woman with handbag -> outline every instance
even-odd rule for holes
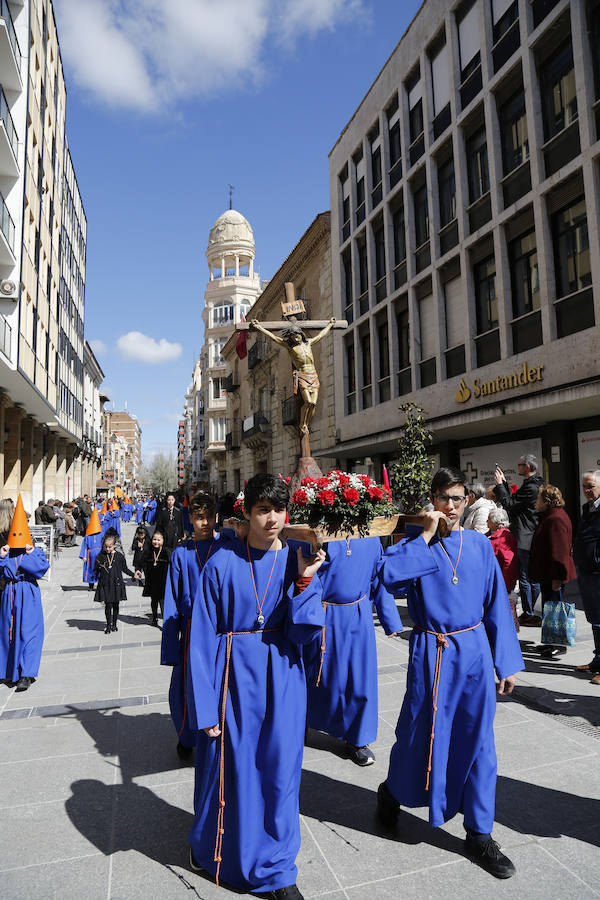
[[[540,654],[543,658],[554,658],[566,652],[566,645],[575,644],[575,605],[564,601],[562,590],[566,583],[576,578],[572,547],[572,527],[570,519],[564,510],[564,500],[559,488],[546,483],[540,487],[536,504],[536,508],[540,514],[540,521],[533,536],[528,569],[531,582],[539,582],[544,609],[542,623],[542,644]]]

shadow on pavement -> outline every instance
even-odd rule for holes
[[[66,619],[65,624],[72,628],[77,628],[78,630],[91,631],[103,631],[106,626],[106,620],[102,614],[102,620],[84,619]],[[100,613],[105,611],[98,606],[97,610],[93,611]]]
[[[80,585],[61,585],[61,589],[63,592],[82,591],[89,591],[87,582]]]
[[[519,684],[515,689],[510,701],[522,704],[552,715],[559,715],[586,719],[592,726],[600,726],[600,686],[598,690],[598,697],[572,693],[561,692],[546,688]]]
[[[496,809],[496,821],[519,833],[541,837],[559,838],[564,835],[592,845],[600,847],[600,801],[568,792],[551,789],[500,775],[497,784]],[[539,754],[543,756],[543,747]]]

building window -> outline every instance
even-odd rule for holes
[[[366,241],[364,235],[357,243],[358,272],[359,280],[359,316],[367,311],[369,305],[368,290],[368,274],[367,251]]]
[[[503,160],[503,171],[505,176],[529,159],[529,146],[524,91],[521,89],[500,107],[499,112]]]
[[[582,197],[569,206],[553,215],[552,220],[556,282],[556,294],[558,298],[577,292],[591,285],[591,269],[586,210],[584,198]]]
[[[493,54],[494,72],[498,71],[520,46],[520,36],[518,22],[518,2],[511,0],[492,0],[493,40]]]
[[[419,69],[414,76],[408,81],[406,86],[407,90],[409,111],[410,154],[410,165],[414,165],[424,152],[424,134],[422,92],[422,81]]]
[[[381,152],[381,142],[379,122],[373,128],[369,134],[369,138],[371,159],[371,209],[375,208],[381,201],[382,197],[382,175]]]
[[[434,140],[438,138],[449,125],[451,120],[450,101],[450,86],[448,49],[444,35],[442,40],[437,42],[430,52],[430,59],[433,94],[433,109],[434,115],[433,126]]]
[[[542,97],[545,139],[549,140],[566,128],[576,120],[578,116],[574,65],[570,38],[554,52],[544,64],[541,74]]]
[[[490,256],[474,265],[474,274],[476,305],[476,314],[477,334],[482,334],[498,327],[498,308],[495,284],[496,273],[494,256]]]
[[[402,204],[393,211],[392,218],[394,257],[395,267],[404,262],[406,258],[406,238],[405,225],[404,208]]]
[[[438,180],[440,211],[440,219],[442,227],[446,226],[456,218],[456,193],[455,174],[453,158],[438,167]]]
[[[342,243],[349,237],[350,233],[350,182],[347,165],[339,176],[341,204],[342,236]]]
[[[375,275],[376,279],[375,290],[375,303],[379,302],[384,299],[387,294],[386,283],[386,252],[383,220],[379,219],[373,226],[372,232],[373,236],[375,263]]]
[[[377,334],[379,365],[378,390],[378,400],[380,403],[388,401],[391,395],[390,382],[389,345],[389,333],[387,317],[378,320],[377,327]]]
[[[362,149],[354,156],[356,191],[356,226],[361,224],[365,217],[365,164]]]
[[[466,149],[469,186],[469,195],[470,203],[473,203],[489,191],[489,176],[485,127],[482,127],[467,140]]]
[[[344,300],[344,314],[346,319],[350,324],[353,320],[353,300],[352,277],[351,250],[347,248],[342,255],[342,271],[343,283],[342,287]]]
[[[226,395],[224,388],[224,383],[225,379],[217,378],[213,378],[212,380],[213,390],[213,394],[212,392],[213,399],[220,399]]]
[[[372,405],[371,374],[371,345],[370,332],[366,329],[360,337],[361,358],[362,372],[362,409],[368,408]]]
[[[396,319],[396,333],[398,348],[399,395],[407,393],[411,390],[410,383],[410,332],[408,302],[406,297],[402,297],[398,302],[395,309]],[[403,372],[408,374],[408,390],[401,389],[406,386],[406,374],[403,378]]]
[[[355,364],[355,356],[354,343],[352,335],[345,345],[346,382],[346,414],[350,415],[356,412],[356,387]]]
[[[400,115],[398,99],[397,93],[386,111],[388,127],[389,167],[389,185],[390,189],[395,186],[402,177],[401,146],[399,115]]]
[[[427,187],[424,183],[421,187],[415,190],[414,197],[415,235],[416,243],[417,247],[421,247],[429,238],[429,221],[427,195]]]
[[[226,302],[222,302],[213,307],[212,314],[212,323],[213,327],[221,326],[233,321],[234,317],[234,308],[232,304]]]
[[[511,272],[513,317],[517,318],[540,308],[539,275],[535,231],[532,231],[509,243],[509,252]]]
[[[464,109],[479,92],[482,87],[482,80],[480,54],[479,3],[464,4],[456,14],[458,29],[460,64],[460,81],[461,108]]]

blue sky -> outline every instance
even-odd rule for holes
[[[256,265],[262,277],[270,279],[317,213],[329,208],[328,152],[420,5],[416,0],[141,0],[53,0],[67,85],[67,133],[88,221],[85,330],[106,376],[103,388],[119,410],[126,403],[142,424],[144,456],[176,449],[176,428],[194,363],[203,342],[201,312],[208,273],[205,254],[210,225],[228,207],[228,183],[235,185],[233,204],[252,224],[257,248]],[[139,331],[145,339],[130,336]]]

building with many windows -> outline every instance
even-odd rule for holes
[[[120,477],[114,483],[127,484],[131,489],[139,482],[141,470],[141,439],[142,431],[137,417],[126,410],[118,411],[103,409],[103,423],[105,450],[105,467],[109,472],[115,469],[114,461],[111,456],[111,442],[120,460],[122,453],[122,443],[112,441],[112,436],[122,438],[127,449],[126,459],[120,466]],[[111,480],[105,474],[106,481]]]
[[[76,462],[83,448],[84,352],[83,339],[86,241],[86,219],[70,154],[65,128],[66,90],[52,0],[33,0],[27,3],[2,1],[0,11],[0,381],[0,493],[14,498],[20,490],[29,509],[40,499],[53,496],[67,501],[81,490],[80,466]]]
[[[230,208],[218,218],[210,230],[208,246],[206,253],[209,269],[209,281],[206,287],[202,315],[204,326],[204,342],[200,356],[203,405],[204,460],[206,480],[215,493],[224,493],[226,488],[225,444],[226,429],[226,364],[221,352],[235,328],[235,324],[245,318],[261,292],[260,278],[254,271],[255,246],[252,228],[244,216]]]
[[[600,237],[600,5],[597,0],[470,0],[460,3],[426,0],[341,134],[330,155],[334,313],[349,320],[348,330],[336,337],[336,423],[339,430],[336,454],[350,465],[367,461],[377,469],[392,456],[402,421],[397,406],[408,399],[426,408],[441,461],[461,464],[474,477],[490,482],[495,460],[513,472],[520,453],[529,449],[543,459],[544,475],[565,490],[572,511],[578,503],[579,470],[600,467],[600,407],[600,254],[590,252]]]

